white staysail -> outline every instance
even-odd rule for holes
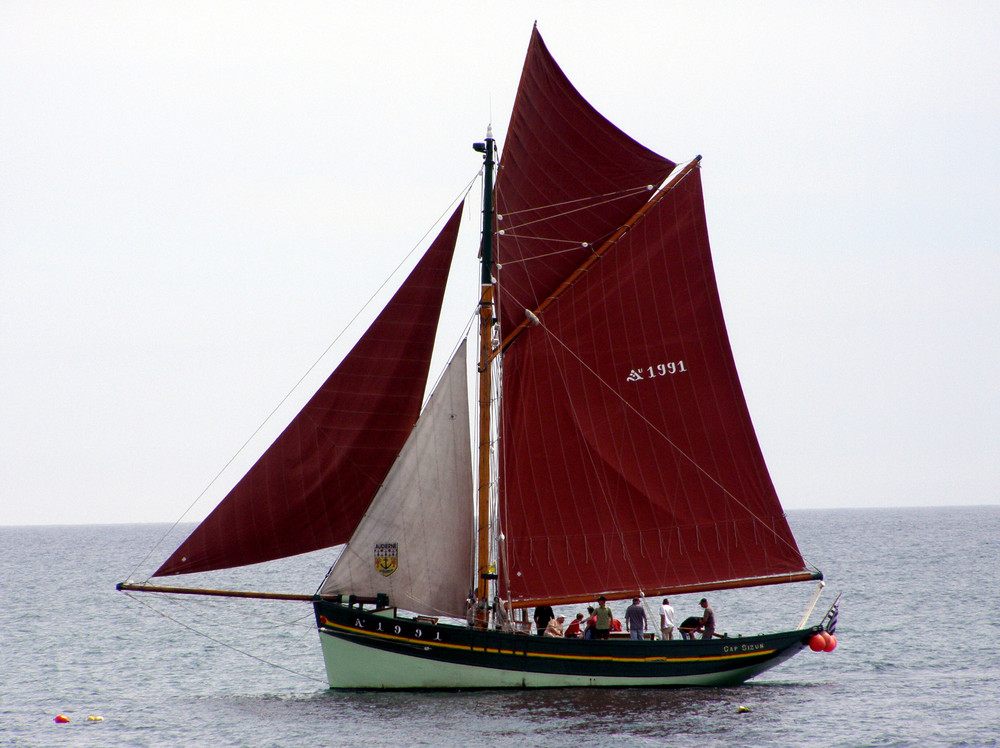
[[[466,345],[464,341],[441,379],[385,481],[333,568],[319,590],[322,595],[348,593],[366,597],[387,592],[392,605],[400,608],[457,617],[466,617],[466,595],[471,583],[471,555],[473,527],[472,464],[466,372]]]

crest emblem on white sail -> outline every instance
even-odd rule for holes
[[[390,576],[397,570],[399,561],[398,552],[398,543],[376,543],[374,548],[375,564],[375,569],[381,574],[386,577]]]
[[[465,369],[466,346],[464,342],[446,370],[378,493],[319,591],[323,594],[389,595],[391,605],[404,609],[464,618],[466,611],[466,595],[471,583],[473,535],[473,478],[467,385]],[[380,558],[380,546],[385,555]]]

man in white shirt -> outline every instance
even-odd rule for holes
[[[672,640],[674,627],[674,610],[670,604],[668,599],[664,597],[660,612],[660,618],[661,638],[665,640]]]

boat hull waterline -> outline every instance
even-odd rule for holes
[[[315,601],[315,612],[330,688],[339,689],[430,689],[586,687],[672,687],[737,685],[789,659],[808,645],[810,638],[821,630],[820,626],[788,632],[756,636],[692,640],[651,641],[563,639],[476,629],[395,616],[392,609],[378,612],[325,601]]]

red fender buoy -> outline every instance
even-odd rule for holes
[[[832,652],[837,646],[837,641],[834,635],[828,634],[829,641],[827,643],[824,649],[825,652]]]
[[[810,639],[809,644],[810,647],[813,651],[818,652],[823,651],[826,645],[826,642],[822,634],[816,634]]]

